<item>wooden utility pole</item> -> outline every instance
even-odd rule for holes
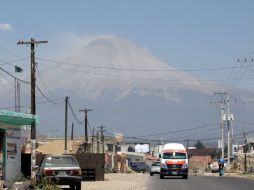
[[[82,110],[78,110],[81,112],[85,112],[85,140],[87,144],[88,142],[88,131],[87,127],[88,123],[87,113],[90,111],[94,111],[92,109],[88,109],[86,108]]]
[[[20,40],[16,43],[19,45],[30,45],[31,49],[31,114],[34,115],[36,114],[36,109],[35,92],[36,85],[35,70],[35,45],[37,45],[41,43],[48,43],[48,41],[36,41],[32,38],[31,37],[30,41],[25,42]],[[34,122],[31,126],[31,177],[32,181],[35,180],[35,176],[36,154],[36,126]]]
[[[70,98],[66,96],[65,99],[65,147],[64,151],[65,149],[65,154],[67,154],[67,135],[68,121],[68,98]]]
[[[71,137],[71,140],[75,139],[74,138],[74,123],[72,122]]]

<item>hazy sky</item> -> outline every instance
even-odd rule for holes
[[[184,70],[196,69],[200,71],[190,71],[192,75],[201,77],[207,80],[218,80],[223,83],[235,85],[252,89],[254,77],[254,72],[253,63],[238,63],[237,58],[252,58],[254,55],[254,40],[253,36],[254,32],[254,0],[177,0],[137,0],[90,0],[92,1],[80,0],[71,1],[63,0],[50,0],[36,1],[32,0],[20,1],[0,1],[0,46],[21,57],[25,57],[29,56],[29,48],[21,47],[16,45],[18,39],[28,40],[32,37],[38,40],[49,40],[48,44],[40,45],[37,52],[41,57],[61,60],[65,58],[67,52],[71,52],[71,49],[77,48],[77,40],[95,35],[112,34],[129,40],[146,49],[152,54],[168,64],[179,69]],[[18,59],[0,48],[0,61],[9,61]],[[216,69],[212,71],[208,69]]]

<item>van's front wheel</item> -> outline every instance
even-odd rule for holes
[[[160,179],[164,179],[164,175],[160,174]]]

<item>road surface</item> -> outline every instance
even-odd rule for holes
[[[105,174],[105,181],[87,182],[82,182],[82,190],[254,190],[254,179],[250,179],[239,177],[230,177],[226,176],[220,177],[215,174],[212,174],[216,176],[189,176],[189,179],[175,178],[166,177],[165,179],[159,179],[159,175],[150,176],[147,174],[136,173],[134,174]]]
[[[151,176],[151,179],[147,181],[147,190],[201,190],[253,190],[254,188],[254,181],[253,179],[249,179],[238,177],[230,177],[222,176],[224,177],[210,176],[189,176],[189,179],[173,178],[171,178],[159,179],[159,175],[154,175],[156,176]]]

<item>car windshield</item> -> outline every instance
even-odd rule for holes
[[[186,153],[178,152],[165,152],[167,153],[163,153],[163,159],[186,159]]]
[[[71,157],[60,157],[62,156],[57,157],[53,157],[49,156],[51,157],[47,157],[45,163],[44,161],[44,165],[48,167],[48,166],[53,167],[74,167],[78,166],[78,165],[75,159]]]

